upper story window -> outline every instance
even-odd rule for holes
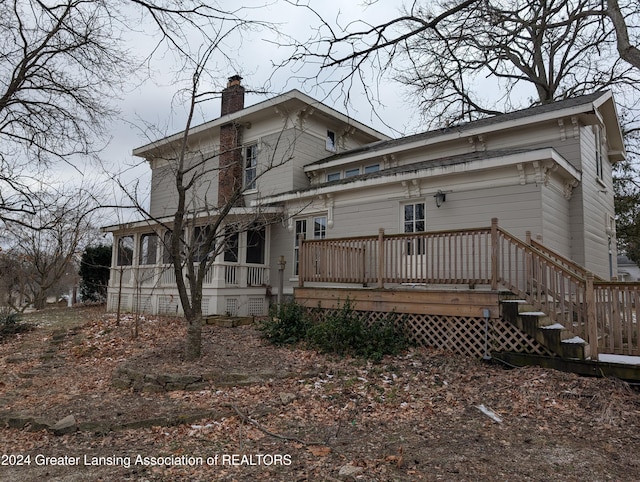
[[[353,168],[345,170],[345,178],[353,177],[359,175],[360,173],[360,169],[358,168]]]
[[[603,150],[602,135],[602,130],[600,126],[594,126],[595,148],[596,175],[598,179],[603,179],[604,154]]]
[[[140,265],[152,265],[156,264],[156,260],[158,240],[158,236],[154,233],[149,233],[147,234],[143,234],[140,239],[139,262]]]
[[[380,170],[380,165],[378,164],[372,164],[374,165],[365,166],[364,169],[364,173],[366,174],[376,172]]]
[[[339,172],[335,172],[327,174],[327,182],[334,181],[341,179],[341,173]]]
[[[253,145],[245,147],[244,154],[244,185],[245,189],[250,190],[256,189],[257,165],[257,159],[258,149],[257,144],[253,144]]]
[[[326,149],[329,151],[333,152],[337,152],[336,135],[334,131],[328,130],[327,129],[326,144]]]

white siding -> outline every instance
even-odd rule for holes
[[[573,244],[577,248],[574,257],[576,261],[603,278],[608,279],[610,266],[606,225],[607,215],[614,215],[613,194],[613,188],[611,178],[611,166],[609,162],[604,162],[603,180],[598,180],[596,174],[595,137],[591,127],[585,127],[581,129],[582,168],[582,183],[575,191],[572,200],[572,222]],[[611,257],[614,262],[616,257],[615,246],[615,240],[613,240]]]
[[[150,199],[150,213],[152,217],[160,217],[172,215],[177,207],[177,195],[175,173],[171,166],[167,163],[152,170],[151,192]],[[198,178],[194,186],[187,194],[187,208],[201,207],[205,205],[212,206],[217,205],[218,181],[218,161],[217,157],[208,161],[190,173],[189,176],[196,175]],[[184,182],[188,182],[188,176]]]
[[[542,229],[540,233],[542,237],[542,241],[544,245],[567,257],[572,257],[571,244],[571,233],[569,227],[571,223],[569,206],[569,202],[561,191],[563,186],[552,181],[549,186],[542,186]],[[539,233],[531,232],[534,237]]]
[[[291,128],[281,133],[269,135],[260,140],[259,167],[262,173],[258,183],[258,189],[262,196],[270,195],[308,187],[309,182],[303,170],[304,165],[314,161],[321,155],[325,155],[324,141],[306,132],[302,132],[297,129]]]

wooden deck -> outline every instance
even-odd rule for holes
[[[411,287],[406,285],[387,289],[367,288],[304,287],[295,289],[295,298],[304,306],[311,308],[320,306],[324,309],[337,309],[348,299],[354,309],[358,311],[391,312],[410,314],[452,316],[450,317],[483,317],[483,309],[489,309],[489,318],[496,318],[500,316],[499,306],[501,293],[493,290],[447,289],[419,287]]]
[[[494,351],[506,351],[543,356],[565,356],[544,345],[544,337],[524,332],[513,319],[502,315],[501,299],[518,297],[533,311],[542,313],[534,328],[544,329],[551,325],[560,326],[587,347],[572,352],[597,360],[598,353],[640,355],[640,339],[637,320],[640,310],[640,283],[617,283],[599,279],[580,266],[530,239],[520,240],[500,228],[495,218],[490,227],[456,231],[386,235],[381,229],[377,236],[306,241],[300,239],[299,286],[295,291],[296,300],[310,308],[336,309],[348,299],[355,310],[370,313],[374,318],[390,312],[402,313],[409,321],[415,342],[477,356],[485,355],[487,333]]]

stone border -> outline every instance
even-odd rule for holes
[[[84,422],[78,423],[72,414],[56,422],[48,421],[42,418],[11,414],[7,412],[0,414],[0,423],[6,427],[34,432],[43,430],[47,430],[55,435],[61,435],[73,433],[79,431],[98,433],[105,433],[130,429],[149,428],[155,426],[174,426],[192,423],[204,419],[219,419],[233,415],[233,410],[215,410],[195,413],[187,415],[157,417],[116,424],[105,422]]]
[[[157,393],[181,390],[194,391],[206,389],[212,386],[220,387],[241,386],[264,383],[272,379],[279,379],[288,378],[293,376],[303,378],[314,376],[318,373],[294,373],[280,372],[270,369],[263,370],[255,373],[248,373],[237,370],[208,372],[198,375],[171,373],[150,374],[124,366],[120,366],[115,370],[112,380],[112,387],[128,390]]]

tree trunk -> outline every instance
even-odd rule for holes
[[[39,291],[36,295],[33,303],[35,309],[40,310],[46,307],[46,301],[47,297],[46,292],[42,291]]]
[[[184,354],[185,360],[190,361],[200,358],[201,354],[201,348],[202,328],[203,320],[201,312],[188,317],[187,318],[187,332],[185,350]]]

